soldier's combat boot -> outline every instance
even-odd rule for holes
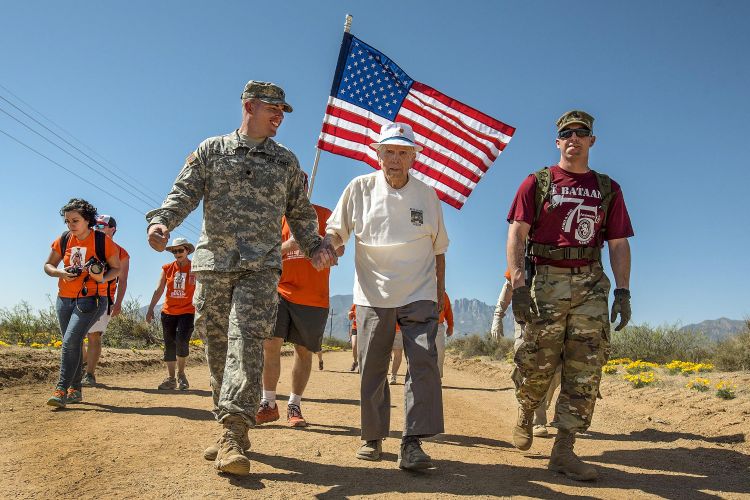
[[[211,461],[215,461],[219,451],[221,440],[221,436],[216,442],[212,444],[204,450],[204,459]],[[250,440],[245,433],[245,441],[241,443],[243,449],[246,453],[250,449],[251,445]]]
[[[531,447],[533,440],[533,424],[534,410],[527,410],[520,406],[518,407],[518,418],[513,430],[513,443],[515,447],[523,451],[527,450]]]
[[[219,442],[219,449],[214,464],[215,468],[221,472],[236,475],[248,475],[250,471],[250,461],[243,453],[242,443],[248,439],[247,435],[248,427],[243,418],[239,416],[232,415],[225,418],[222,423],[224,428],[224,432]]]
[[[575,433],[562,430],[558,430],[551,453],[548,469],[562,473],[574,480],[583,481],[592,481],[597,479],[598,473],[594,467],[581,461],[575,454],[573,450],[575,439]]]

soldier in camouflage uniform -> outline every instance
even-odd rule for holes
[[[159,252],[165,248],[169,235],[203,199],[203,224],[192,267],[198,281],[194,296],[196,332],[205,339],[215,413],[224,430],[218,442],[206,450],[204,456],[215,461],[215,467],[222,472],[244,475],[249,473],[249,461],[243,453],[249,448],[248,427],[255,425],[255,411],[258,406],[263,362],[263,340],[271,337],[275,322],[278,295],[276,289],[281,271],[281,222],[284,215],[302,252],[319,268],[335,263],[335,255],[321,244],[316,213],[304,191],[304,175],[293,152],[272,139],[287,112],[292,111],[281,88],[271,83],[249,81],[241,95],[243,114],[241,127],[230,134],[206,139],[189,155],[162,207],[147,213],[149,244]]]
[[[602,368],[608,356],[610,337],[610,319],[607,306],[610,284],[601,264],[601,248],[605,240],[608,245],[611,265],[616,283],[611,321],[620,313],[621,319],[616,331],[622,329],[630,319],[630,247],[627,239],[633,232],[620,187],[609,178],[590,169],[588,164],[589,150],[594,145],[593,116],[574,109],[558,119],[556,144],[560,152],[559,164],[531,175],[521,184],[508,215],[509,228],[507,254],[513,290],[513,312],[517,322],[524,324],[522,342],[515,355],[515,363],[521,378],[516,394],[519,405],[518,420],[513,431],[513,445],[522,450],[530,449],[533,440],[532,427],[534,411],[542,403],[558,366],[562,364],[562,383],[552,426],[558,429],[548,467],[577,480],[594,480],[597,476],[597,469],[580,461],[573,451],[576,433],[585,431],[590,425],[598,392]]]

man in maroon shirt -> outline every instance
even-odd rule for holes
[[[590,425],[598,392],[602,368],[609,353],[610,321],[608,310],[610,282],[602,268],[600,251],[605,240],[608,245],[611,265],[616,283],[611,322],[620,314],[620,322],[615,329],[620,331],[630,319],[630,248],[627,238],[634,234],[619,185],[604,175],[595,172],[589,168],[589,150],[594,144],[593,117],[582,111],[574,110],[566,113],[557,121],[557,147],[560,151],[560,159],[557,165],[528,176],[520,186],[507,217],[509,224],[507,256],[513,289],[513,312],[516,319],[524,327],[523,342],[516,353],[515,362],[523,378],[516,392],[519,408],[518,420],[513,431],[513,445],[522,450],[529,449],[533,441],[532,426],[534,411],[542,402],[558,365],[562,362],[562,384],[552,425],[558,429],[548,467],[577,480],[594,480],[598,475],[594,467],[579,460],[573,452],[575,433],[585,431]]]

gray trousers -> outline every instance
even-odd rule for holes
[[[404,388],[405,419],[403,436],[429,437],[444,432],[442,393],[437,357],[436,339],[438,320],[437,306],[435,302],[425,300],[414,302],[398,308],[377,308],[358,305],[356,310],[358,330],[358,350],[360,362],[361,386],[361,436],[364,441],[381,439],[389,436],[390,424],[390,391],[387,379],[390,355],[394,339],[396,324],[400,326],[403,336],[404,352],[408,365]]]

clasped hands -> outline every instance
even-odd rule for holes
[[[311,253],[311,264],[318,272],[331,267],[337,265],[338,258],[341,254],[333,245],[329,237],[327,237],[322,240],[320,245]]]

